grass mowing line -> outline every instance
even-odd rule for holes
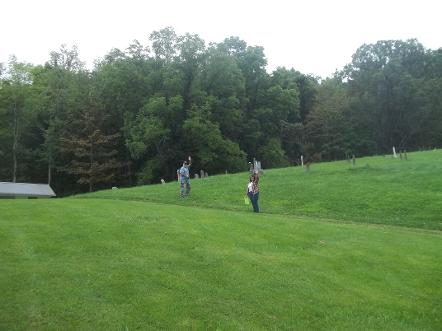
[[[100,196],[99,197],[82,195],[74,197],[80,199],[88,199],[124,201],[130,201],[144,203],[150,203],[164,205],[171,205],[179,207],[192,208],[200,208],[224,211],[228,210],[229,211],[245,213],[252,213],[252,211],[241,210],[233,209],[224,209],[217,206],[208,204],[188,205],[182,203],[166,202],[162,202],[158,200],[154,199],[131,197],[122,197]],[[421,229],[413,227],[409,227],[400,225],[385,224],[381,222],[371,222],[368,219],[365,223],[344,219],[340,220],[321,216],[313,216],[306,214],[279,213],[275,212],[263,211],[261,210],[259,214],[280,216],[284,216],[308,220],[321,220],[327,222],[351,224],[357,224],[364,225],[400,227],[425,231],[429,231],[442,232],[438,230],[426,229]],[[376,219],[371,219],[372,221]]]
[[[416,233],[419,232],[433,234],[440,236],[442,236],[442,230],[427,229],[391,224],[375,223],[377,222],[369,223],[355,221],[334,219],[332,218],[316,217],[305,215],[281,214],[269,212],[261,212],[257,214],[252,211],[234,210],[227,210],[218,208],[215,206],[207,206],[203,205],[199,206],[191,206],[187,205],[138,199],[129,199],[123,198],[123,199],[108,197],[87,197],[86,200],[102,200],[107,201],[111,200],[118,201],[128,201],[136,203],[144,203],[162,206],[170,206],[197,209],[217,210],[223,212],[228,211],[226,212],[242,213],[256,217],[260,217],[260,215],[274,216],[293,220],[293,221],[316,222],[323,223],[346,224],[358,226],[362,226],[380,228],[390,228],[399,231],[412,232]],[[78,198],[82,198],[80,195]],[[69,197],[64,199],[70,199]]]

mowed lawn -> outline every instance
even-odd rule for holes
[[[143,330],[147,329],[296,330],[440,330],[442,325],[442,232],[391,226],[317,221],[313,218],[274,215],[160,204],[148,202],[90,198],[86,199],[21,200],[0,200],[0,330]],[[266,178],[277,180],[276,172],[269,171],[263,181],[263,206],[275,212],[280,209],[296,212],[297,208],[264,201],[268,191],[277,189]],[[193,200],[199,194],[197,189],[215,179],[210,179],[194,185]],[[363,177],[364,169],[350,174]],[[282,172],[292,171],[300,176],[298,169],[286,169]],[[420,207],[430,216],[433,210]],[[154,189],[172,190],[168,185]],[[418,218],[409,217],[406,222],[414,222]],[[362,208],[358,212],[362,214],[371,214]],[[312,169],[309,179],[314,177],[316,169]],[[355,210],[344,218],[358,214]],[[434,194],[441,194],[434,186]],[[396,185],[392,179],[388,185]]]
[[[260,205],[264,213],[283,214],[313,217],[319,219],[337,219],[343,221],[395,225],[419,228],[442,230],[442,150],[408,153],[408,160],[402,160],[387,156],[368,157],[357,159],[355,166],[346,161],[313,164],[309,173],[300,167],[267,170],[262,177],[261,182]],[[248,179],[248,173],[221,175],[192,181],[192,192],[190,197],[184,200],[179,198],[179,187],[177,182],[169,183],[165,185],[151,185],[125,189],[100,191],[92,194],[77,196],[81,198],[100,198],[148,201],[191,206],[202,206],[227,210],[250,210],[244,205],[243,198]],[[200,169],[192,169],[194,173]]]

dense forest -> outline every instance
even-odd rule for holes
[[[416,40],[389,40],[361,46],[354,54],[351,62],[331,77],[324,79],[281,67],[270,73],[266,69],[267,63],[263,47],[249,45],[238,37],[230,37],[219,43],[206,44],[197,34],[177,35],[171,27],[151,33],[146,46],[136,40],[125,50],[114,49],[95,63],[93,70],[87,70],[81,61],[76,47],[69,48],[62,46],[60,50],[51,52],[45,65],[22,63],[12,56],[9,63],[0,64],[0,181],[50,183],[57,193],[62,195],[114,186],[128,186],[174,179],[181,162],[188,154],[192,156],[194,173],[202,169],[212,174],[247,170],[247,162],[255,156],[267,168],[298,164],[301,154],[307,162],[344,159],[353,154],[357,156],[390,153],[393,145],[397,150],[442,147],[442,48],[435,50],[426,49]]]

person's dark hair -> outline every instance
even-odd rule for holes
[[[251,176],[250,178],[250,182],[253,182],[254,180],[254,176]]]

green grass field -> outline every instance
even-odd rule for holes
[[[314,164],[308,174],[299,166],[266,171],[261,181],[260,205],[265,213],[313,217],[317,219],[330,219],[344,221],[396,225],[428,229],[442,230],[442,150],[425,152],[409,153],[407,161],[393,158],[389,156],[381,157],[370,157],[358,159],[355,167],[346,161]],[[227,176],[223,175],[206,178],[202,180],[192,180],[192,196],[185,200],[179,198],[177,182],[160,185],[152,185],[126,189],[101,191],[79,197],[147,201],[192,206],[207,207],[228,210],[246,211],[251,208],[244,205],[243,198],[248,179],[248,173],[242,173]]]
[[[442,205],[442,151],[409,154],[408,162],[379,157],[361,159],[355,168],[344,162],[317,164],[306,174],[299,167],[266,171],[262,179],[261,214],[253,214],[242,200],[247,180],[247,174],[211,177],[192,181],[192,196],[183,200],[178,197],[177,183],[98,192],[73,198],[42,200],[0,200],[0,330],[143,330],[147,329],[296,330],[440,330],[442,325]]]

